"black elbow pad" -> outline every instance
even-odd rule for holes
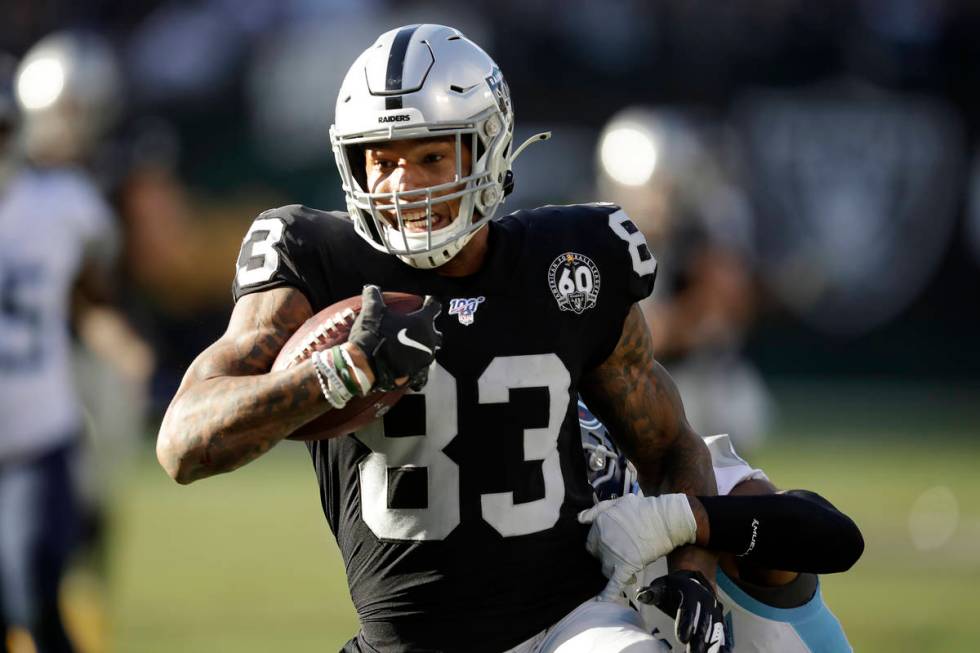
[[[846,571],[858,561],[863,553],[865,545],[862,534],[854,521],[835,507],[830,501],[813,491],[802,489],[785,490],[784,494],[790,495],[811,501],[832,512],[837,518],[833,520],[836,544],[836,561],[839,567],[838,571]]]
[[[768,568],[811,573],[834,573],[848,570],[863,553],[864,543],[859,530],[852,520],[814,492],[792,491],[787,493],[769,495],[700,497],[709,518],[710,527],[709,546],[720,551],[725,551]]]

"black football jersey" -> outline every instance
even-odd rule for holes
[[[502,651],[536,634],[600,591],[605,583],[597,561],[585,549],[586,526],[577,523],[577,513],[593,504],[585,467],[575,401],[581,378],[608,357],[617,344],[628,309],[651,292],[657,266],[640,233],[620,208],[609,204],[546,207],[515,213],[489,223],[488,256],[478,273],[455,279],[407,266],[395,257],[376,250],[356,234],[348,216],[294,205],[265,212],[256,219],[244,240],[233,291],[234,297],[287,285],[304,292],[315,312],[361,292],[363,285],[439,298],[444,308],[436,323],[445,337],[423,390],[405,395],[383,418],[349,436],[309,443],[325,514],[344,558],[351,596],[361,621],[360,649],[390,651]]]

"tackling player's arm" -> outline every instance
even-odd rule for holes
[[[174,481],[185,483],[235,469],[257,458],[296,429],[331,408],[322,394],[313,365],[298,365],[278,372],[268,372],[284,343],[313,313],[306,296],[295,288],[283,287],[244,296],[236,303],[225,334],[198,356],[189,368],[163,419],[157,441],[157,458]]]
[[[618,343],[612,354],[585,379],[582,389],[586,402],[607,426],[638,471],[640,484],[645,494],[650,495],[672,492],[703,496],[715,495],[717,491],[709,452],[703,441],[688,424],[676,385],[663,367],[655,361],[649,329],[638,306],[633,304],[628,314]],[[683,547],[670,556],[672,566],[701,570],[709,578],[713,578],[716,557],[704,550]]]
[[[751,481],[759,487],[744,490],[738,495],[702,497],[688,497],[697,526],[696,543],[716,550],[735,555],[739,568],[759,572],[770,569],[771,577],[765,580],[778,581],[782,570],[823,574],[844,572],[854,565],[863,553],[864,543],[860,530],[852,520],[819,494],[805,490],[791,490],[781,493],[762,490],[769,484],[763,481]]]

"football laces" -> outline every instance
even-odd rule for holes
[[[342,311],[331,316],[318,326],[310,335],[307,341],[296,346],[289,355],[290,367],[308,358],[317,350],[319,345],[328,341],[328,337],[332,339],[336,335],[336,331],[343,325],[349,331],[356,318],[356,314],[351,308],[347,308]]]

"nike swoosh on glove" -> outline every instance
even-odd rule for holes
[[[684,493],[645,497],[630,494],[619,498],[603,501],[579,513],[578,518],[582,524],[592,524],[587,537],[586,549],[600,560],[603,573],[610,581],[601,597],[614,600],[620,596],[625,586],[635,581],[635,575],[648,564],[666,555],[678,547],[695,541],[697,526],[688,498]]]
[[[367,358],[375,377],[374,389],[389,391],[397,388],[396,379],[408,376],[410,388],[420,390],[427,381],[428,368],[442,344],[442,333],[435,327],[435,321],[441,312],[441,303],[430,296],[426,298],[421,308],[413,312],[402,315],[387,310],[381,291],[376,285],[365,285],[362,292],[362,308],[351,328],[348,341],[359,346]]]
[[[712,586],[699,571],[678,570],[656,579],[651,584],[637,591],[636,599],[643,603],[653,605],[675,620],[675,634],[678,641],[686,645],[686,653],[730,653],[732,638],[726,633],[722,604],[718,600]]]

